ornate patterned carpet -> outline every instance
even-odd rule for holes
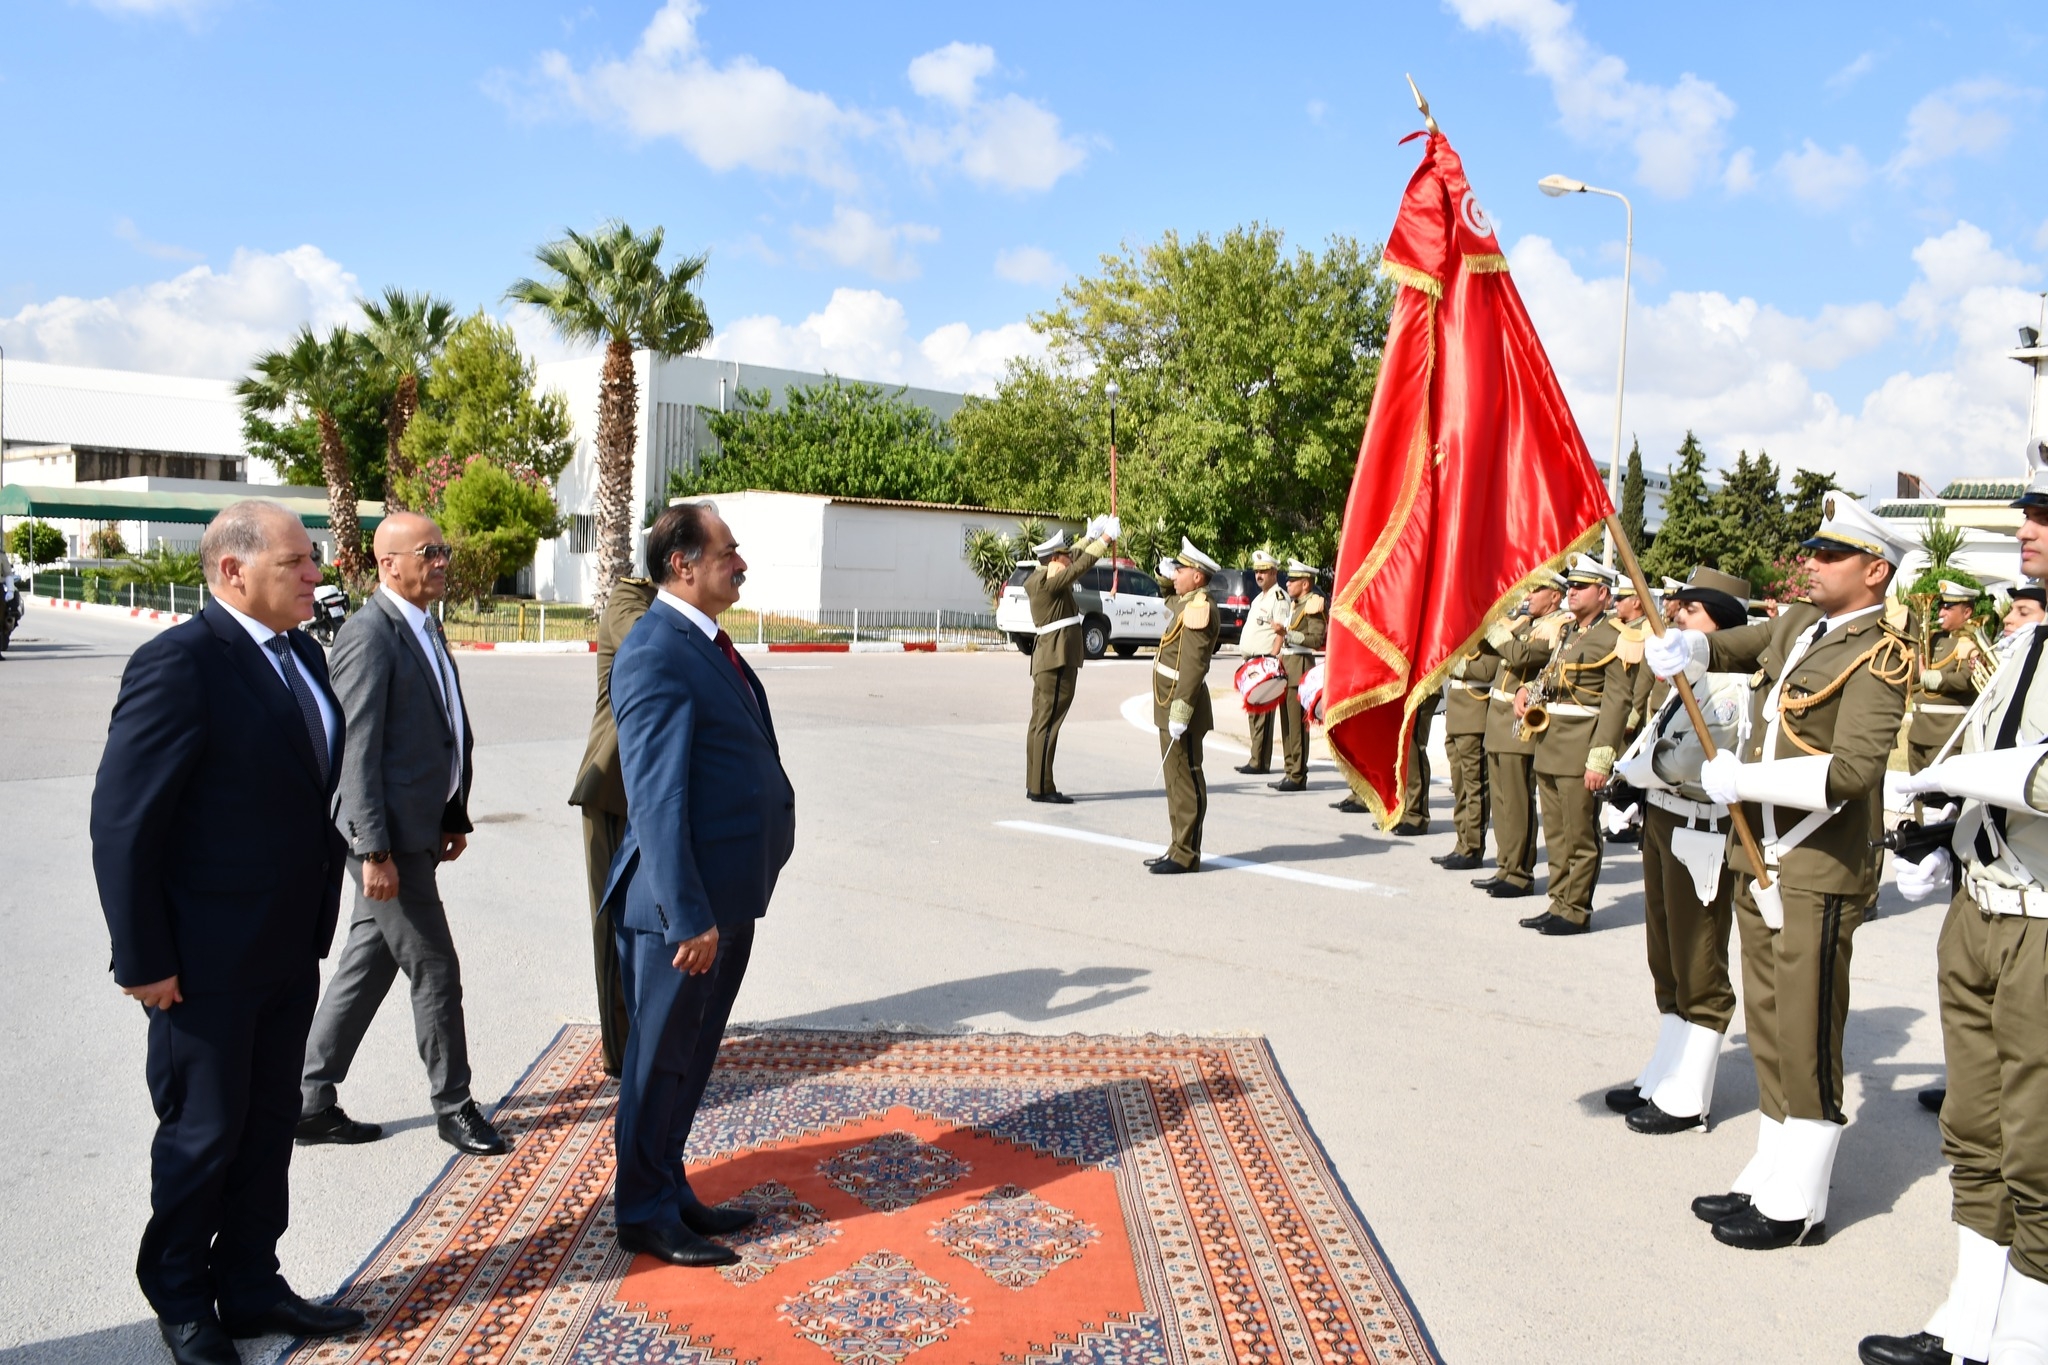
[[[1415,1312],[1327,1164],[1261,1040],[1000,1035],[952,1037],[816,1032],[737,1033],[727,1039],[690,1147],[693,1186],[708,1201],[739,1201],[760,1210],[758,1225],[730,1240],[743,1261],[719,1271],[685,1270],[617,1252],[611,1222],[613,1085],[600,1072],[596,1029],[573,1025],[558,1035],[496,1115],[517,1146],[503,1160],[456,1159],[359,1271],[342,1297],[371,1316],[364,1336],[302,1346],[286,1358],[297,1365],[355,1362],[706,1365],[1285,1365],[1438,1359]]]

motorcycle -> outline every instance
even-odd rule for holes
[[[339,628],[348,615],[350,604],[346,593],[337,585],[323,584],[314,591],[314,616],[305,628],[323,647],[332,649]]]
[[[25,597],[10,570],[0,577],[0,653],[4,653],[14,631],[21,623],[25,610]]]

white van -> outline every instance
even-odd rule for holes
[[[1120,657],[1130,658],[1142,646],[1156,646],[1172,619],[1154,577],[1138,569],[1098,563],[1085,571],[1073,592],[1082,617],[1084,657],[1094,661],[1112,649]],[[1037,568],[1036,562],[1020,562],[1008,581],[997,606],[996,623],[1026,655],[1032,652],[1037,640],[1024,584]]]

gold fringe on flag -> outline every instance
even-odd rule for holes
[[[1503,254],[1490,254],[1468,255],[1463,256],[1463,266],[1466,272],[1471,274],[1492,273],[1508,273],[1510,268],[1507,259]]]
[[[1381,269],[1398,284],[1423,292],[1434,300],[1442,300],[1442,282],[1422,270],[1382,257]]]

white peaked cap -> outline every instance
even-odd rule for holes
[[[1221,571],[1221,565],[1195,547],[1191,540],[1184,536],[1183,543],[1178,559],[1180,564],[1202,570],[1212,575]]]

